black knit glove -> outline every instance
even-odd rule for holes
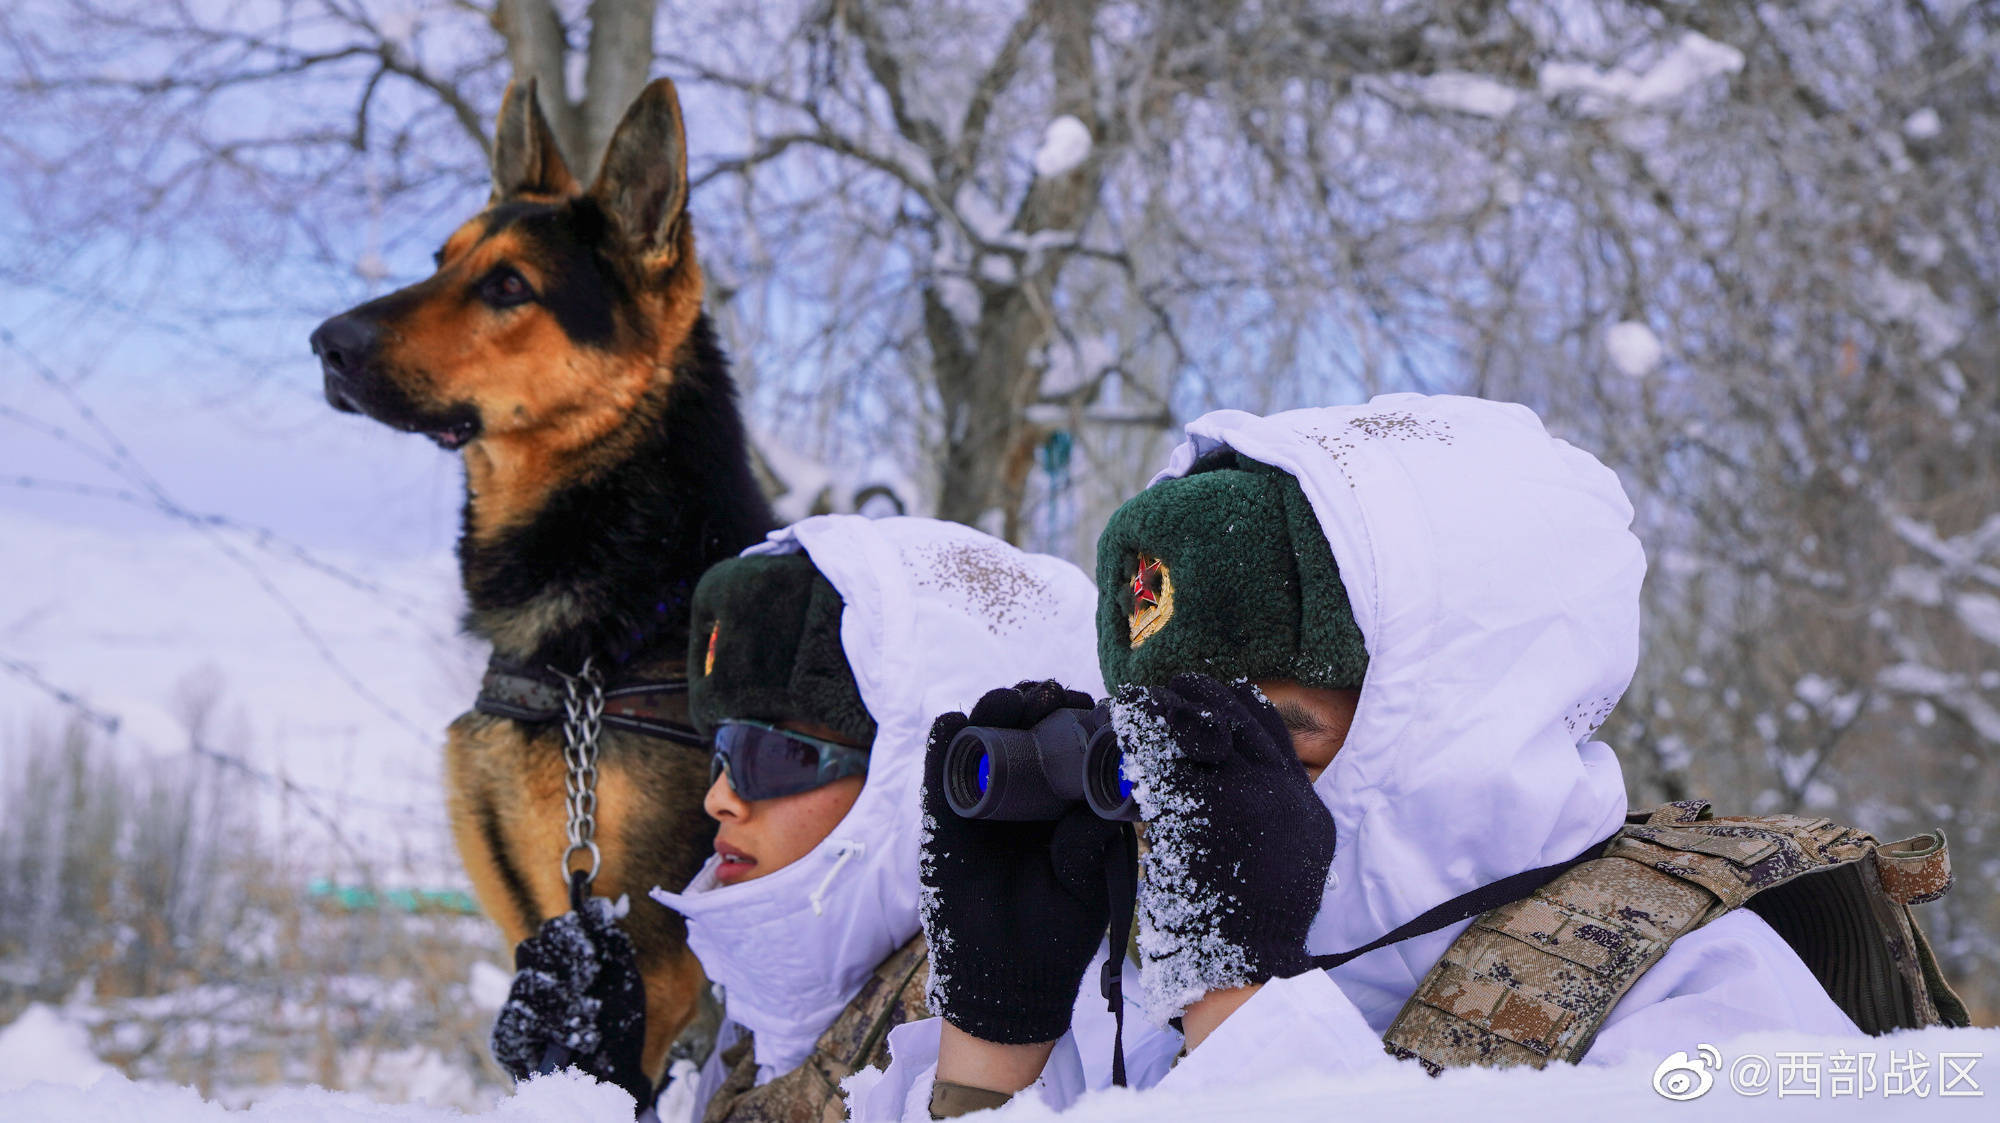
[[[1055,822],[976,821],[960,818],[948,806],[942,777],[945,749],[967,725],[1026,730],[1060,708],[1091,708],[1092,699],[1051,682],[1023,684],[986,693],[968,715],[948,712],[933,723],[926,756],[924,797],[925,827],[921,855],[922,922],[931,957],[929,998],[932,1010],[971,1036],[1005,1045],[1055,1041],[1067,1031],[1081,981],[1109,922],[1105,862],[1122,826],[1099,819],[1082,805]]]
[[[1318,910],[1335,849],[1335,823],[1315,793],[1277,711],[1247,682],[1229,686],[1206,676],[1182,673],[1164,687],[1126,687],[1119,694],[1112,713],[1143,818],[1142,836],[1149,847],[1141,862],[1139,947],[1144,985],[1154,1007],[1178,1011],[1208,992],[1302,974],[1312,966],[1305,939]]]
[[[582,907],[545,922],[535,936],[521,942],[516,949],[517,974],[493,1030],[492,1047],[496,1061],[518,1081],[544,1071],[572,1067],[631,1093],[640,1112],[651,1105],[654,1087],[643,1071],[645,997],[630,936],[616,923],[612,901],[593,896],[581,901]]]

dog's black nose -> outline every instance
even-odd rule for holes
[[[327,373],[334,375],[351,376],[361,371],[377,340],[377,331],[371,323],[347,313],[327,320],[311,334],[310,343],[315,354],[319,356]]]

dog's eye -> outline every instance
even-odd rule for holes
[[[525,278],[516,270],[503,265],[491,270],[479,284],[479,297],[494,308],[508,308],[534,300],[535,293]]]

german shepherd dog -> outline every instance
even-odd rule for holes
[[[706,568],[762,537],[774,520],[753,476],[728,366],[701,305],[704,289],[686,209],[688,186],[681,112],[673,84],[662,79],[647,87],[618,126],[594,183],[585,191],[566,168],[529,81],[508,87],[498,121],[489,204],[444,241],[433,277],[330,318],[312,334],[329,404],[429,438],[463,457],[467,488],[458,547],[470,632],[492,643],[496,663],[576,674],[588,657],[615,685],[684,675],[691,587]],[[650,887],[685,885],[712,849],[713,825],[702,811],[709,762],[701,750],[606,727],[598,763],[596,837],[603,859],[593,892],[634,902],[623,923],[634,941],[646,996],[645,1070],[657,1083],[670,1045],[695,1014],[703,981],[679,916],[645,898]],[[451,724],[445,752],[450,816],[457,846],[484,910],[515,943],[568,909],[564,739],[561,721],[524,721],[471,711]]]

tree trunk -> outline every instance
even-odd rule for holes
[[[536,78],[541,105],[569,168],[586,185],[594,175],[613,130],[648,79],[653,56],[652,41],[657,5],[655,0],[593,0],[589,10],[591,25],[583,101],[571,101],[567,70],[570,47],[565,26],[550,0],[501,0],[493,12],[493,24],[506,41],[514,79]]]
[[[1038,390],[1039,373],[1028,360],[1053,335],[1052,298],[1062,267],[1070,255],[1058,251],[1013,285],[990,285],[983,281],[980,314],[970,342],[935,292],[925,291],[925,326],[944,414],[946,446],[941,471],[938,516],[977,526],[990,510],[1001,512],[1001,528],[1010,539],[1017,536],[1027,473],[1003,471],[1033,451],[1019,447],[1035,435],[1023,414]],[[1104,135],[1094,105],[1095,71],[1092,41],[1096,2],[1051,4],[1048,22],[1057,92],[1052,114],[1075,116],[1100,141]],[[1079,166],[1055,177],[1037,177],[1021,204],[1011,228],[1024,234],[1077,229],[1098,197],[1103,175],[1103,162],[1094,154]]]
[[[494,26],[506,41],[513,80],[536,79],[542,112],[555,135],[566,163],[580,175],[588,175],[575,162],[580,134],[577,115],[568,98],[566,73],[567,39],[561,19],[549,0],[500,0],[493,13]]]
[[[580,109],[580,141],[578,152],[587,161],[575,169],[579,177],[592,177],[624,112],[648,82],[653,56],[653,37],[657,7],[656,0],[593,0],[589,10],[592,28],[588,50],[587,97]]]

